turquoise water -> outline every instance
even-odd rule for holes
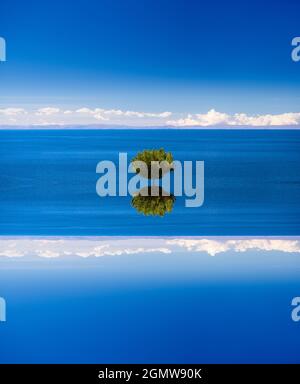
[[[282,130],[229,130],[42,130],[20,130],[16,131],[0,131],[0,235],[298,235],[300,226],[300,131]],[[205,164],[205,199],[202,207],[186,209],[183,196],[177,198],[172,212],[162,217],[146,217],[138,213],[130,205],[131,197],[98,197],[95,189],[98,176],[95,171],[97,163],[102,160],[111,160],[117,163],[119,152],[128,152],[129,159],[143,149],[161,147],[172,152],[176,160],[203,160]]]

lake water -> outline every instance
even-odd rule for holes
[[[18,130],[0,131],[0,235],[294,235],[299,234],[300,222],[300,131],[284,130],[142,130]],[[97,179],[96,166],[100,160],[111,160],[117,163],[119,152],[127,152],[130,160],[139,150],[162,147],[172,152],[175,160],[205,160],[205,203],[199,208],[185,208],[184,197],[177,197],[172,212],[162,217],[145,217],[130,206],[131,197],[98,197],[95,188]]]

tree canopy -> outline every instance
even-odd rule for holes
[[[173,169],[173,156],[170,152],[166,152],[163,148],[157,149],[159,150],[153,149],[149,149],[138,153],[132,160],[132,162],[137,161],[143,161],[147,165],[148,169],[147,174],[144,174],[140,168],[134,166],[136,173],[141,173],[142,176],[149,179],[153,178],[153,174],[158,176],[154,178],[162,178],[165,174]],[[162,168],[160,168],[154,163],[151,162],[164,162]],[[151,165],[152,167],[152,174],[151,171]]]

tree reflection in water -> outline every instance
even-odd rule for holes
[[[171,194],[169,196],[165,196],[162,188],[158,186],[148,186],[150,187],[145,187],[138,192],[132,199],[131,204],[139,213],[142,213],[147,216],[163,216],[167,213],[169,213],[172,211],[175,200],[175,196]],[[147,192],[148,196],[144,196]]]

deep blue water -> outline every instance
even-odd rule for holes
[[[0,131],[0,235],[193,235],[298,235],[300,226],[300,131],[282,130],[211,130],[62,130]],[[185,208],[183,198],[177,198],[173,212],[163,217],[146,217],[138,213],[130,205],[131,197],[112,197],[100,198],[96,193],[95,187],[98,176],[95,171],[97,163],[102,160],[112,160],[117,162],[119,152],[128,152],[129,159],[142,149],[162,147],[172,152],[176,160],[205,160],[205,204],[198,208]]]
[[[0,293],[7,301],[7,323],[0,323],[0,362],[17,363],[235,363],[300,363],[300,323],[291,320],[292,298],[300,295],[300,273],[299,254],[284,254],[276,252],[265,254],[250,252],[237,254],[224,253],[212,258],[204,253],[179,255],[133,255],[82,260],[42,260],[38,261],[0,260]]]

